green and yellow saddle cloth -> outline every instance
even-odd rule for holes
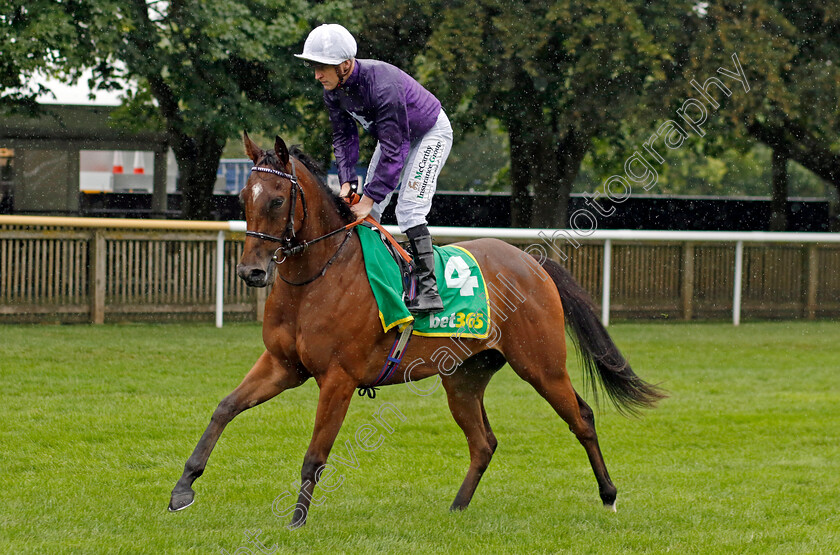
[[[413,335],[440,337],[485,338],[489,336],[490,317],[485,280],[475,259],[467,250],[457,246],[434,247],[435,273],[438,289],[445,308],[442,312],[430,315],[414,316],[407,310],[403,297],[403,278],[400,268],[383,242],[378,232],[361,225],[356,227],[361,241],[367,275],[379,309],[379,314],[384,332],[396,327],[401,330],[407,323],[414,322]]]

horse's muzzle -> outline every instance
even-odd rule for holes
[[[249,266],[242,264],[237,264],[237,274],[249,287],[265,287],[271,283],[273,276],[273,264],[269,264],[268,271],[262,268],[255,266]]]

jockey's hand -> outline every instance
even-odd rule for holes
[[[341,186],[339,196],[341,198],[346,198],[349,194],[351,190],[351,184],[348,182],[344,182]]]
[[[351,208],[352,213],[356,216],[356,221],[362,220],[369,215],[371,211],[374,204],[374,200],[363,194],[358,203],[354,204]]]

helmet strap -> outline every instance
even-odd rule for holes
[[[345,62],[341,62],[343,63],[336,66],[336,73],[339,81],[338,86],[341,87],[344,83],[348,73],[350,72],[350,68],[346,71],[341,71],[341,65]],[[352,69],[352,62],[351,67]]]

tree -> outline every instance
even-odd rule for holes
[[[750,94],[729,98],[724,113],[735,134],[761,141],[773,150],[773,194],[776,208],[772,217],[774,228],[781,228],[784,222],[783,199],[786,195],[787,161],[794,160],[831,184],[840,193],[840,114],[837,109],[840,86],[840,8],[836,3],[788,2],[781,0],[764,0],[747,3],[735,2],[712,2],[701,23],[703,31],[692,45],[692,67],[709,69],[736,52],[743,62],[751,88]],[[831,223],[833,229],[840,230],[840,221],[836,217]]]
[[[619,131],[622,122],[637,115],[648,103],[645,96],[659,94],[677,72],[675,64],[684,48],[682,41],[697,27],[691,2],[657,3],[631,0],[586,2],[560,1],[554,2],[494,0],[469,0],[452,5],[432,3],[426,10],[438,20],[421,65],[449,106],[456,106],[453,116],[465,127],[491,116],[504,122],[510,142],[513,224],[543,227],[566,227],[569,195],[583,159],[594,138]],[[683,34],[674,36],[673,29],[685,30]]]
[[[437,18],[429,17],[429,3],[424,1],[410,0],[380,0],[376,2],[358,2],[357,5],[363,24],[364,33],[358,37],[359,57],[376,59],[388,62],[410,73],[416,59],[425,49]]]
[[[36,97],[48,92],[43,85],[37,84],[31,77],[38,72],[71,80],[79,77],[81,66],[92,62],[89,42],[78,34],[78,27],[73,24],[71,3],[64,4],[49,0],[6,0],[4,10],[0,14],[0,94],[0,110],[34,112],[37,108]]]
[[[348,3],[341,0],[310,5],[303,0],[255,0],[245,3],[232,0],[186,0],[169,2],[138,0],[81,0],[73,2],[42,2],[43,13],[50,13],[62,21],[63,34],[53,39],[48,29],[39,28],[44,41],[69,60],[65,52],[73,52],[74,67],[93,65],[92,86],[115,89],[127,80],[137,83],[138,91],[128,95],[124,109],[129,113],[146,115],[145,125],[156,125],[167,131],[179,166],[184,215],[189,218],[210,218],[213,186],[220,156],[227,139],[240,133],[245,128],[269,131],[299,127],[306,118],[320,117],[306,107],[320,101],[318,88],[312,86],[311,74],[293,57],[314,21],[340,19],[352,22]],[[25,75],[33,69],[17,67]]]
[[[774,162],[778,152],[778,180],[774,179],[774,196],[786,195],[787,159],[794,160],[832,184],[840,196],[840,114],[837,109],[840,92],[840,35],[840,7],[834,3],[795,3],[776,1],[772,5],[789,26],[790,31],[785,36],[793,54],[790,60],[777,70],[782,77],[778,83],[791,103],[775,103],[767,107],[763,114],[745,118],[746,126],[751,135],[774,149]],[[835,203],[834,213],[829,227],[834,231],[840,231],[840,220]]]

